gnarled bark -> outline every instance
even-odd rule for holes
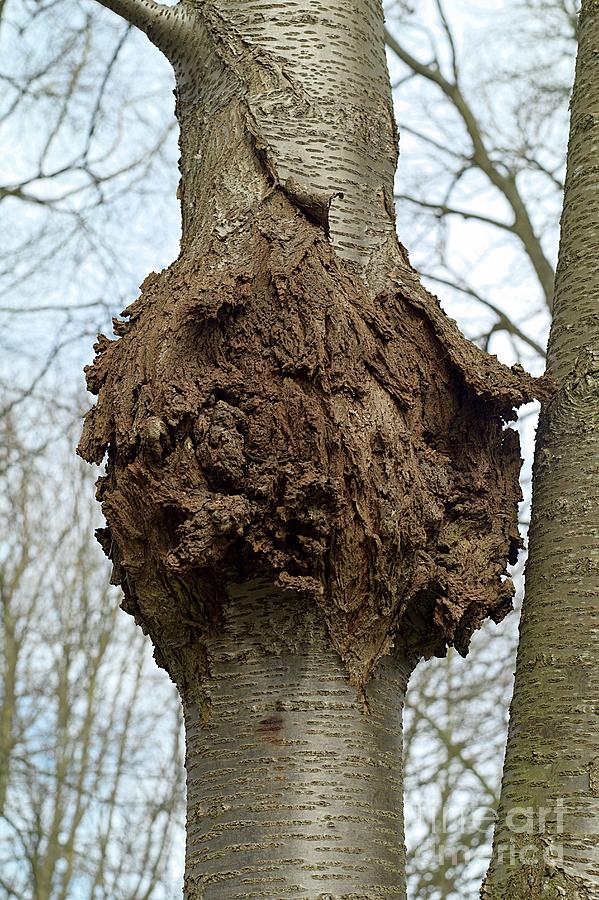
[[[142,296],[129,309],[117,342],[102,340],[87,380],[100,399],[87,420],[81,447],[86,458],[98,461],[109,451],[108,473],[98,489],[110,531],[102,539],[112,557],[130,609],[149,630],[165,665],[187,638],[184,617],[218,627],[225,583],[261,577],[310,597],[318,604],[354,684],[362,689],[377,659],[386,652],[399,628],[415,656],[443,652],[448,643],[466,651],[471,634],[488,614],[499,620],[511,606],[512,585],[504,576],[505,564],[519,546],[516,516],[519,460],[517,434],[501,424],[512,415],[512,404],[530,398],[534,380],[502,367],[466,341],[419,286],[374,296],[333,252],[320,225],[313,225],[282,191],[274,191],[242,232],[222,246],[217,238],[201,260],[182,258],[161,275],[147,278]]]
[[[553,324],[548,349],[549,370],[560,379],[560,390],[543,408],[538,433],[534,475],[533,511],[520,642],[501,797],[492,863],[481,897],[491,900],[512,900],[559,897],[568,900],[588,900],[599,897],[599,732],[596,721],[599,708],[599,647],[596,622],[599,591],[599,255],[599,193],[597,189],[597,155],[599,139],[599,2],[583,0],[579,28],[580,43],[571,109],[571,124]]]

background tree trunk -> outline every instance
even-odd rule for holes
[[[599,243],[599,193],[597,189],[597,155],[599,143],[599,2],[583,0],[579,24],[579,51],[571,107],[571,124],[553,324],[548,349],[548,370],[560,380],[559,392],[542,410],[536,450],[530,548],[515,685],[492,864],[481,896],[495,900],[560,896],[572,900],[599,898],[599,731],[596,724],[599,707],[599,647],[596,624],[599,587],[598,523],[599,519]]]

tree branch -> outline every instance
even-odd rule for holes
[[[96,0],[103,6],[119,15],[126,21],[144,32],[151,41],[168,56],[180,26],[183,22],[185,17],[179,4],[173,7],[158,3],[153,0]]]
[[[449,146],[420,131],[405,123],[399,121],[397,123],[400,135],[404,133],[410,134],[439,151],[450,156],[464,164],[468,163],[472,165],[471,158],[453,149]],[[397,82],[393,86],[394,88],[401,82]],[[415,77],[412,72],[410,77]]]
[[[472,288],[463,283],[458,282],[425,272],[422,272],[423,277],[430,279],[456,290],[474,299],[479,303],[489,309],[498,317],[494,327],[498,330],[502,330],[521,340],[543,359],[545,358],[545,350],[539,343],[525,333],[513,320],[509,318],[505,312],[490,301],[483,297]]]
[[[387,45],[401,61],[415,73],[436,84],[451,102],[460,116],[472,143],[472,161],[487,177],[490,181],[503,195],[511,207],[514,214],[513,233],[519,237],[540,283],[548,309],[552,309],[554,282],[554,269],[546,257],[540,240],[536,234],[525,203],[518,189],[515,176],[511,173],[503,173],[494,161],[488,148],[480,126],[458,83],[449,81],[438,68],[423,63],[410,54],[386,28],[385,39]]]
[[[471,211],[454,208],[444,203],[438,203],[428,202],[423,199],[417,198],[407,194],[395,194],[393,199],[407,201],[426,209],[432,210],[440,217],[448,215],[456,215],[466,219],[473,219],[511,233],[515,233],[515,227],[513,223],[504,222],[498,219]]]
[[[448,20],[441,2],[441,0],[435,0],[438,12],[443,28],[445,32],[450,50],[453,76],[456,84],[458,83],[458,65],[456,48],[452,32]]]

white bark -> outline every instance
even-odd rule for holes
[[[395,241],[393,182],[397,159],[397,139],[385,53],[383,16],[380,0],[293,0],[282,5],[268,0],[209,0],[200,4],[180,3],[175,7],[164,7],[146,0],[100,0],[105,5],[142,29],[170,60],[176,72],[181,141],[182,196],[184,244],[191,234],[206,233],[208,211],[198,197],[213,197],[210,186],[217,177],[220,227],[231,227],[257,200],[251,167],[241,164],[243,135],[231,136],[232,126],[242,106],[246,129],[250,130],[273,183],[314,194],[326,206],[330,200],[330,239],[340,255],[365,270],[390,239]]]
[[[153,0],[97,0],[105,7],[116,13],[146,34],[153,43],[169,57],[174,52],[177,42],[182,37],[188,18],[181,3],[173,7],[158,3]]]
[[[205,671],[195,703],[190,685],[185,706],[187,735],[188,807],[186,897],[190,900],[240,900],[251,897],[283,900],[347,897],[366,900],[405,897],[402,796],[401,719],[409,666],[398,654],[381,661],[367,688],[368,714],[347,681],[345,669],[314,606],[256,583],[230,592],[223,630],[206,642]]]

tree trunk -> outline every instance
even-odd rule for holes
[[[599,733],[599,647],[596,623],[599,592],[599,463],[599,192],[597,188],[597,157],[599,145],[599,2],[583,0],[579,26],[579,50],[571,108],[571,124],[554,313],[548,351],[548,368],[560,381],[560,390],[542,409],[537,441],[529,558],[513,701],[492,864],[481,896],[494,900],[512,900],[561,897],[565,900],[587,900],[599,897]]]
[[[230,591],[230,601],[224,604],[224,629],[205,643],[207,676],[198,681],[199,700],[188,690],[185,714],[187,732],[188,826],[186,897],[231,900],[253,896],[277,898],[344,896],[367,899],[405,897],[402,804],[401,707],[411,666],[398,653],[381,661],[368,686],[368,715],[347,680],[345,670],[313,605],[258,582]]]
[[[388,267],[393,264],[394,229],[393,182],[397,158],[397,141],[384,46],[382,7],[379,0],[364,0],[316,2],[309,0],[275,5],[269,0],[246,2],[220,0],[206,4],[191,26],[193,33],[185,53],[177,43],[177,114],[181,128],[181,196],[183,227],[182,253],[192,252],[216,232],[224,239],[237,231],[245,215],[255,215],[256,203],[273,184],[282,186],[314,219],[327,227],[332,245],[340,255],[364,271],[378,252]]]
[[[109,461],[98,491],[108,526],[99,535],[125,593],[124,606],[144,628],[182,695],[188,731],[189,812],[186,893],[188,900],[240,897],[404,897],[401,796],[401,710],[410,664],[454,644],[465,654],[472,633],[489,614],[497,621],[510,609],[512,590],[504,565],[516,554],[519,453],[516,432],[503,428],[515,405],[546,389],[518,369],[508,370],[467,342],[420,284],[395,236],[392,191],[396,149],[380,0],[255,2],[224,0],[162,8],[146,0],[107,0],[106,4],[145,30],[172,61],[177,81],[183,231],[180,257],[163,273],[146,278],[142,294],[114,326],[118,341],[100,338],[87,382],[99,399],[87,418],[79,451],[90,461]]]

